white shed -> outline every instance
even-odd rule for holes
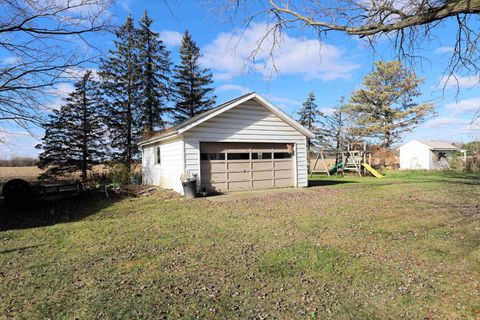
[[[307,161],[307,138],[313,138],[315,135],[256,93],[249,93],[225,103],[175,126],[156,133],[149,138],[141,141],[143,178],[145,184],[156,185],[183,193],[180,177],[184,171],[197,174],[197,191],[208,193],[293,186],[304,187],[308,185]]]
[[[423,140],[412,140],[398,148],[400,151],[400,169],[441,169],[448,168],[448,160],[454,152],[459,151],[459,149],[453,145],[445,141]]]

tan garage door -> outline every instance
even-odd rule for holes
[[[252,189],[258,189],[293,186],[294,185],[293,176],[293,155],[291,154],[292,146],[285,144],[245,143],[201,143],[201,191],[212,192],[219,192]]]

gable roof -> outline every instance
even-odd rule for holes
[[[428,147],[429,149],[434,150],[460,150],[455,146],[448,142],[439,140],[412,140],[407,143],[401,146],[400,148],[401,148],[409,143],[413,141],[415,141],[424,145]]]
[[[450,143],[445,141],[435,140],[416,140],[419,142],[429,147],[430,149],[435,150],[458,150],[458,148]]]
[[[182,133],[228,110],[249,100],[254,99],[267,109],[301,133],[310,138],[314,138],[315,135],[279,109],[255,92],[253,92],[241,96],[226,102],[214,108],[193,117],[177,125],[155,133],[139,143],[140,146],[169,138]]]

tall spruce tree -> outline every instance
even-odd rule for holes
[[[389,148],[394,143],[400,140],[403,133],[410,131],[425,121],[434,109],[434,105],[430,103],[417,103],[413,100],[420,96],[419,85],[424,81],[418,78],[414,72],[404,67],[400,61],[379,61],[375,63],[375,70],[365,77],[363,83],[363,88],[355,91],[351,97],[348,112],[355,123],[354,132],[362,136],[379,140],[380,145],[384,148]]]
[[[302,108],[298,112],[298,122],[312,132],[316,130],[315,125],[318,115],[318,107],[316,103],[316,99],[314,93],[310,92],[306,100],[302,105]]]
[[[98,85],[91,72],[87,71],[79,81],[75,83],[75,90],[66,98],[65,103],[59,110],[54,110],[45,126],[45,136],[37,147],[44,150],[39,156],[39,168],[48,168],[42,176],[44,178],[54,178],[69,173],[80,171],[82,181],[86,182],[88,172],[93,165],[103,160],[106,152],[104,142],[105,128],[101,121],[100,110],[101,99],[98,89]]]
[[[185,31],[179,51],[180,55],[180,64],[174,67],[174,82],[176,98],[174,113],[175,122],[179,123],[209,109],[215,104],[216,96],[211,95],[214,89],[211,86],[212,82],[212,75],[209,69],[202,69],[199,64],[200,53],[200,49],[192,39],[188,31]]]
[[[138,149],[137,144],[141,136],[142,129],[138,119],[138,114],[142,104],[142,76],[141,78],[142,70],[139,60],[138,39],[137,40],[138,33],[134,26],[134,21],[130,15],[124,25],[120,26],[116,32],[115,49],[109,51],[109,56],[101,60],[100,70],[99,74],[101,78],[101,86],[105,99],[104,114],[109,131],[112,150],[112,158],[124,164],[129,175],[133,164],[138,154]]]
[[[313,92],[310,92],[306,100],[302,105],[302,108],[298,112],[298,122],[312,132],[315,133],[317,132],[316,123],[318,115],[318,107],[315,102],[316,98]],[[307,158],[310,159],[310,152],[312,144],[314,144],[311,139],[307,139],[307,147],[309,152]],[[310,161],[308,161],[308,166],[310,165]]]
[[[139,62],[141,66],[141,78],[139,91],[140,95],[140,106],[138,124],[148,131],[152,131],[156,128],[163,128],[165,124],[165,115],[171,109],[166,106],[167,101],[170,97],[170,74],[171,62],[168,51],[160,38],[158,33],[152,32],[151,27],[153,21],[148,15],[146,10],[143,17],[140,22],[140,27],[138,31]]]

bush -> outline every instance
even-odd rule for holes
[[[454,152],[449,156],[447,156],[447,160],[448,162],[449,168],[455,170],[459,170],[463,169],[465,165],[463,159],[463,154],[459,152]]]
[[[480,155],[474,155],[476,156],[471,156],[467,157],[467,160],[465,166],[465,172],[470,173],[480,173]]]
[[[119,163],[115,163],[110,165],[108,170],[107,177],[107,183],[111,183],[120,186],[125,185],[130,183],[130,175],[132,171],[129,167],[123,164]]]
[[[380,166],[389,168],[394,169],[398,169],[399,167],[399,162],[398,151],[394,149],[389,149],[374,147],[372,147],[372,164],[375,166]]]

